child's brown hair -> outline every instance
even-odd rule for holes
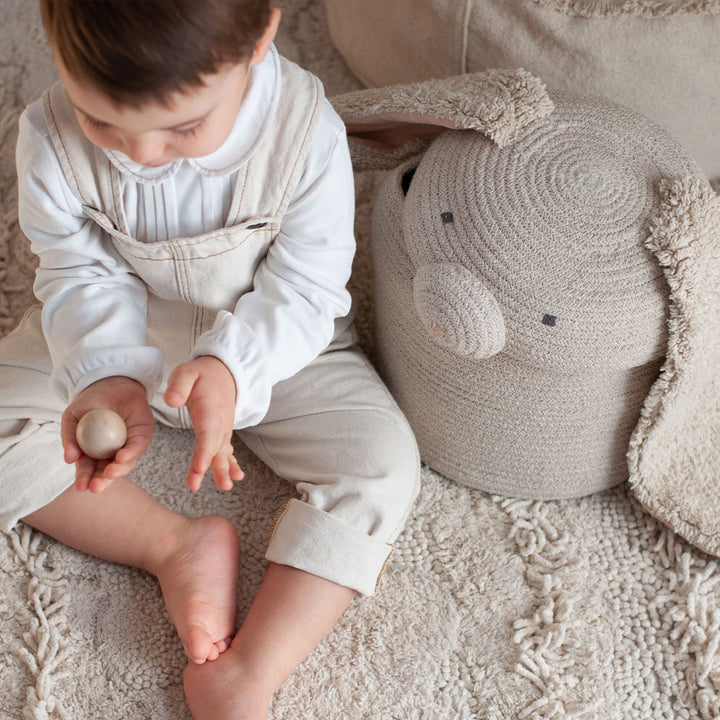
[[[217,73],[224,65],[247,61],[269,22],[270,0],[40,0],[42,18],[49,41],[72,77],[88,81],[117,103],[137,107],[150,100],[167,104],[170,94],[203,85],[203,76]]]

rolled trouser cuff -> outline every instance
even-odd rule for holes
[[[329,513],[296,499],[291,499],[278,514],[271,531],[266,553],[267,561],[291,566],[355,590],[363,595],[373,595],[392,551],[391,545],[374,538],[336,519]]]

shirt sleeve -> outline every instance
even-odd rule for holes
[[[242,296],[233,312],[220,312],[212,328],[199,338],[192,356],[214,355],[223,361],[234,376],[237,388],[236,429],[257,424],[266,414],[274,384],[293,375],[319,355],[333,339],[337,319],[347,317],[351,307],[351,297],[347,287],[355,251],[354,228],[354,181],[344,126],[327,102],[311,145],[302,176],[276,238],[257,270],[252,291]]]
[[[30,241],[32,250],[39,260],[34,287],[35,294],[43,304],[43,327],[53,363],[51,386],[68,403],[90,384],[103,378],[118,375],[131,377],[144,385],[150,398],[160,384],[162,369],[162,354],[145,343],[147,291],[143,283],[114,249],[109,237],[98,225],[83,215],[82,206],[68,188],[36,103],[33,123],[29,110],[21,116],[16,156],[18,175],[18,206],[20,226]]]

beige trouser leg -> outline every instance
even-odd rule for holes
[[[64,463],[60,431],[60,419],[65,406],[50,389],[49,380],[51,362],[40,324],[40,308],[35,308],[24,317],[18,328],[0,341],[0,530],[8,530],[22,517],[49,503],[71,485],[74,479],[74,467]]]
[[[295,484],[300,498],[291,500],[277,515],[267,550],[267,558],[273,562],[290,565],[354,589],[365,595],[373,592],[417,492],[420,462],[414,437],[402,413],[359,348],[354,344],[349,330],[309,366],[274,388],[269,412],[260,425],[237,432],[245,443],[278,474]]]

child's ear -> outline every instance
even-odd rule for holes
[[[263,61],[270,47],[276,36],[281,16],[281,12],[279,8],[272,7],[270,11],[269,21],[262,36],[255,46],[253,52],[250,62],[251,67],[258,64]]]

